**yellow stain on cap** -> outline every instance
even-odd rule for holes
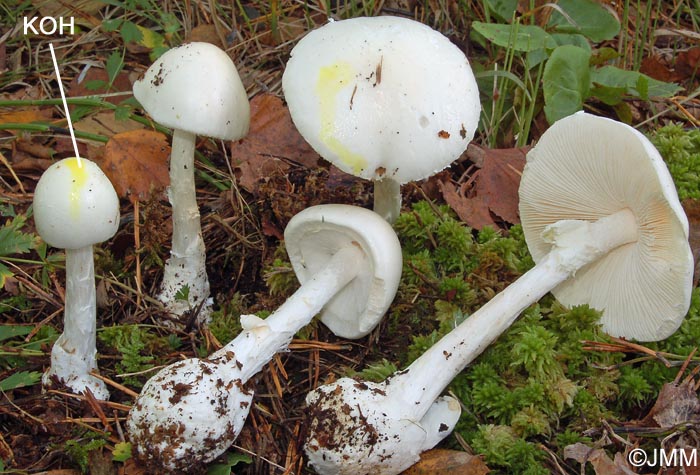
[[[70,177],[71,181],[69,195],[71,215],[76,219],[79,215],[81,206],[81,191],[88,180],[88,173],[85,166],[79,158],[75,157],[63,160],[70,173]]]
[[[343,89],[351,86],[353,75],[353,69],[348,63],[340,62],[320,68],[315,90],[320,100],[320,107],[321,123],[320,138],[329,149],[338,156],[340,161],[350,167],[357,174],[367,167],[367,160],[361,155],[353,152],[335,137],[335,127],[337,103],[337,95]]]

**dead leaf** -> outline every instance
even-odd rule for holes
[[[259,182],[273,170],[285,171],[294,166],[302,166],[310,169],[317,167],[319,157],[298,132],[292,123],[290,115],[280,98],[270,94],[261,94],[254,97],[251,101],[251,119],[250,130],[247,136],[231,144],[231,156],[232,166],[236,169],[240,186],[252,193],[256,193]]]
[[[643,59],[640,68],[640,72],[641,72],[656,80],[667,82],[675,82],[682,79],[677,72],[673,71],[669,64],[660,57],[655,55],[651,55]]]
[[[524,167],[527,148],[503,149],[483,149],[478,147],[471,153],[477,155],[480,168],[473,175],[470,182],[464,183],[458,189],[455,185],[449,182],[438,183],[446,202],[467,225],[476,229],[480,229],[487,225],[499,228],[496,218],[512,224],[519,224],[518,203],[518,190],[521,174]]]
[[[218,33],[215,25],[211,24],[201,24],[196,26],[191,30],[186,39],[186,42],[205,42],[210,43],[220,48],[225,49]]]
[[[143,129],[143,125],[130,119],[122,120],[117,120],[113,111],[102,111],[90,115],[74,123],[75,130],[82,132],[110,137],[116,134],[132,130]]]
[[[27,124],[34,122],[46,122],[52,118],[52,110],[48,109],[30,108],[20,110],[14,110],[10,112],[6,112],[0,113],[0,124],[15,123]]]
[[[464,187],[460,187],[459,193],[456,187],[452,182],[439,182],[438,186],[446,203],[455,211],[460,219],[469,226],[476,229],[481,229],[486,226],[498,227],[490,213],[486,201],[481,197],[467,198],[464,193]]]
[[[616,454],[614,461],[610,459],[604,450],[599,448],[595,449],[589,447],[582,443],[577,443],[564,447],[564,458],[574,460],[581,464],[591,463],[595,471],[596,475],[636,475],[624,458],[616,457],[622,454]]]
[[[150,130],[135,130],[114,135],[109,141],[105,147],[103,159],[98,163],[111,181],[120,197],[128,197],[131,201],[147,199],[152,189],[160,190],[165,188],[169,183],[168,165],[170,153],[170,148],[166,135]]]
[[[109,90],[104,87],[92,88],[88,89],[87,85],[94,84],[94,81],[100,81],[107,85],[109,80],[108,72],[105,69],[92,67],[83,75],[77,75],[69,82],[66,97],[75,97],[90,96],[99,94],[119,92],[130,92],[132,88],[128,72],[122,71],[118,73]],[[107,95],[105,100],[114,104],[118,104],[129,96],[111,96]],[[77,106],[68,106],[72,110]]]
[[[675,68],[682,80],[687,79],[697,74],[698,68],[700,65],[700,45],[687,50],[679,52],[676,58]]]
[[[74,17],[76,25],[81,25],[96,26],[100,24],[100,21],[93,17],[94,14],[98,13],[100,9],[104,7],[105,3],[100,0],[73,0],[70,2],[60,2],[53,0],[31,0],[32,5],[39,10],[40,14],[44,17],[50,17],[57,18],[62,17],[69,18]]]
[[[404,470],[403,475],[451,475],[455,474],[466,475],[482,475],[486,474],[490,471],[484,462],[478,457],[461,451],[444,449],[432,449],[421,454],[420,461],[405,471]]]
[[[640,421],[638,425],[642,426],[651,427],[670,428],[682,423],[688,422],[696,419],[700,413],[700,400],[695,389],[695,381],[691,379],[677,384],[673,382],[664,384],[654,405],[645,418]]]

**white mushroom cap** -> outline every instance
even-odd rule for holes
[[[585,303],[604,311],[601,321],[604,330],[611,335],[650,341],[666,338],[678,328],[689,307],[693,268],[691,251],[688,242],[688,222],[681,206],[671,177],[659,153],[643,135],[631,127],[619,122],[580,112],[555,122],[542,136],[538,144],[529,152],[520,187],[520,215],[527,244],[535,261],[539,262],[551,249],[544,232],[547,226],[561,220],[593,221],[627,208],[633,212],[637,221],[639,237],[637,241],[617,248],[602,258],[580,269],[575,276],[556,287],[552,292],[563,304],[570,306]]]
[[[293,121],[302,135],[318,153],[344,171],[368,179],[390,178],[401,183],[425,178],[445,168],[465,150],[477,127],[480,109],[478,88],[468,61],[464,54],[442,34],[419,22],[399,17],[381,16],[377,17],[363,17],[331,22],[309,33],[293,48],[283,76],[283,89]]]
[[[199,135],[229,140],[237,140],[247,134],[250,120],[249,104],[245,90],[233,61],[223,50],[209,43],[191,42],[169,50],[150,66],[142,78],[134,83],[133,88],[134,96],[155,121],[170,128],[182,130]]]
[[[33,201],[34,215],[37,231],[44,241],[54,247],[66,249],[76,249],[102,242],[112,237],[117,231],[119,223],[119,199],[110,181],[98,166],[90,160],[71,157],[52,164],[42,175],[36,187]]]
[[[361,272],[324,306],[319,318],[337,335],[346,338],[361,338],[370,332],[379,322],[393,300],[398,287],[402,268],[402,255],[397,236],[389,224],[373,211],[353,206],[332,204],[308,208],[293,217],[285,229],[285,244],[291,263],[299,281],[303,284],[314,276],[330,259],[340,249],[347,246],[359,246],[367,256],[368,267]]]

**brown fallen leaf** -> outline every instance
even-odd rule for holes
[[[476,229],[480,229],[487,225],[498,228],[497,218],[508,223],[515,224],[519,223],[518,204],[518,190],[521,174],[525,164],[525,158],[528,148],[500,149],[485,149],[480,147],[472,146],[470,154],[478,156],[477,165],[481,167],[474,173],[469,182],[463,184],[457,189],[455,185],[445,182],[439,185],[446,203],[451,207],[466,224]]]
[[[673,382],[664,384],[654,405],[650,410],[646,417],[636,425],[644,427],[651,427],[670,428],[680,424],[696,420],[700,414],[700,400],[697,393],[694,380],[691,379],[678,383]]]
[[[420,461],[402,473],[402,475],[451,475],[455,474],[466,475],[482,475],[486,474],[490,471],[481,458],[461,451],[444,449],[433,449],[422,453]]]
[[[8,112],[4,112],[0,113],[0,124],[17,123],[25,124],[35,122],[46,122],[52,118],[52,110],[47,108],[41,109],[37,107],[32,107],[20,110],[15,110]]]
[[[453,182],[438,182],[438,186],[446,203],[456,212],[461,221],[471,227],[479,230],[486,226],[491,226],[498,229],[498,226],[489,212],[488,205],[484,198],[479,196],[470,198],[464,195],[464,186],[461,186],[459,192]]]
[[[226,49],[222,42],[216,27],[214,24],[201,24],[194,27],[187,36],[185,42],[205,42],[210,43],[222,49]]]
[[[582,443],[577,443],[564,447],[564,459],[572,459],[583,465],[589,462],[595,470],[596,475],[638,475],[632,470],[623,454],[617,453],[612,461],[605,451],[600,448],[594,449]]]
[[[169,183],[169,176],[168,167],[170,152],[170,147],[166,136],[158,132],[147,130],[133,130],[114,135],[105,146],[103,157],[97,162],[111,181],[120,197],[127,197],[133,201],[146,199],[153,189],[162,191]]]
[[[675,60],[675,69],[682,80],[687,79],[697,74],[698,67],[700,66],[700,46],[696,46],[687,50],[679,52]]]
[[[288,111],[280,98],[270,94],[261,94],[254,97],[251,101],[251,119],[250,130],[247,136],[231,144],[231,157],[232,167],[236,169],[240,186],[252,193],[256,193],[259,182],[273,170],[285,171],[293,166],[302,166],[310,169],[318,166],[319,156],[306,142],[293,125]]]
[[[667,82],[675,82],[683,79],[682,75],[672,69],[664,59],[654,54],[643,59],[640,68],[640,72],[641,72],[656,80]]]
[[[117,120],[113,111],[102,111],[94,114],[91,114],[73,124],[76,131],[105,136],[110,137],[116,134],[132,130],[143,129],[143,125],[135,121],[129,119],[123,120]]]
[[[95,84],[95,80],[103,82],[105,86],[108,84],[109,78],[107,71],[105,69],[92,67],[83,75],[77,75],[69,82],[66,97],[75,97],[88,96],[106,93],[123,92],[130,92],[132,88],[128,73],[124,71],[119,72],[113,82],[109,90],[102,86],[101,87],[88,89],[88,85]],[[108,96],[104,99],[114,104],[118,104],[128,97],[120,95],[116,96]],[[72,110],[77,106],[68,106]]]

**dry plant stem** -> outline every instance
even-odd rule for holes
[[[242,317],[244,331],[228,344],[210,356],[210,359],[215,359],[232,351],[236,354],[236,359],[242,368],[243,381],[260,371],[273,357],[276,353],[288,347],[295,333],[310,323],[311,319],[346,285],[356,277],[366,256],[359,247],[352,246],[338,250],[329,261],[327,265],[300,287],[288,300],[264,320],[248,315],[249,321]]]
[[[573,275],[576,271],[618,247],[637,240],[636,219],[631,211],[625,209],[592,223],[581,221],[559,221],[547,229],[553,248],[543,260],[487,303],[429,349],[403,372],[391,378],[387,387],[387,399],[394,404],[401,400],[409,418],[413,420],[420,420],[448,384],[473,360],[514,322],[520,313],[555,287]],[[439,368],[439,381],[436,375],[435,368]]]
[[[49,387],[54,376],[76,393],[82,393],[86,387],[90,389],[96,398],[104,400],[109,399],[109,393],[104,382],[90,375],[91,371],[97,371],[96,352],[96,297],[93,252],[92,245],[77,249],[66,249],[66,281],[64,330],[53,346],[51,357],[51,366],[44,376],[44,385]]]
[[[396,220],[400,212],[401,204],[402,200],[400,187],[400,183],[390,178],[374,181],[374,203],[373,207],[374,211],[384,218],[388,223],[393,224]]]
[[[208,320],[211,305],[207,302],[210,292],[206,268],[206,252],[201,230],[200,217],[195,192],[194,166],[195,134],[175,129],[173,135],[170,165],[170,183],[168,195],[172,208],[173,232],[171,254],[165,265],[163,281],[159,298],[171,313],[181,316],[204,300],[205,304],[198,315],[199,322],[204,323]],[[189,301],[177,300],[176,295],[186,284],[189,289]]]

